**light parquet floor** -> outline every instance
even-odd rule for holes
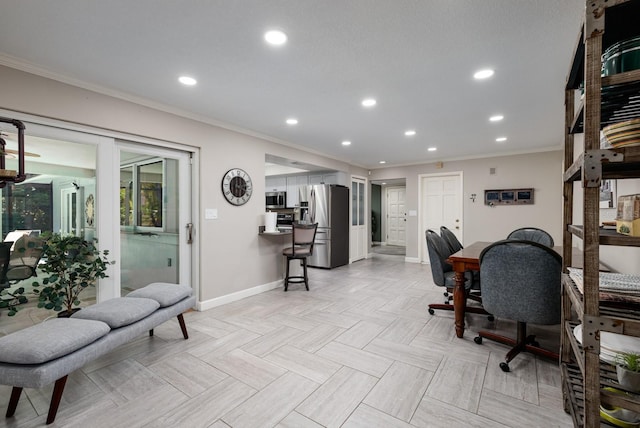
[[[429,266],[404,262],[403,257],[374,254],[373,258],[332,270],[310,269],[311,292],[294,285],[286,294],[280,288],[203,312],[191,312],[184,315],[191,338],[183,341],[177,321],[170,321],[156,329],[154,337],[142,336],[70,375],[54,427],[155,427],[268,428],[343,427],[347,428],[442,427],[572,427],[571,418],[563,412],[558,364],[525,354],[511,362],[511,373],[503,373],[498,366],[507,348],[485,340],[482,346],[473,343],[473,329],[490,328],[514,334],[513,324],[498,320],[492,323],[481,315],[469,315],[464,339],[455,338],[452,312],[438,311],[433,317],[427,313],[426,304],[442,301],[442,290],[432,284]],[[41,389],[25,389],[14,418],[0,418],[0,426],[27,428],[44,425],[52,386]],[[539,329],[539,341],[546,346],[558,346],[558,329]],[[9,386],[0,386],[0,410],[4,413],[10,396]]]

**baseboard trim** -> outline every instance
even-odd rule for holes
[[[412,263],[420,263],[420,259],[416,257],[405,257],[405,262]]]
[[[260,285],[247,289],[204,301],[197,302],[196,307],[197,311],[204,311],[210,309],[248,297],[262,293],[283,286],[283,279],[269,283]]]

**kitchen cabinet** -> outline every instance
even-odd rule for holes
[[[287,207],[292,208],[299,206],[299,187],[309,184],[308,175],[299,175],[297,176],[293,176],[287,177]]]
[[[307,183],[311,185],[316,184],[338,184],[338,175],[335,173],[329,173],[327,174],[317,174],[309,175],[309,183]]]
[[[268,176],[265,180],[265,191],[269,192],[272,191],[287,191],[287,182],[285,176]]]
[[[601,56],[604,50],[616,42],[640,35],[640,29],[631,17],[640,16],[640,0],[589,0],[586,5],[581,35],[576,46],[565,90],[565,139],[564,166],[563,265],[562,290],[563,314],[561,336],[561,368],[565,409],[571,413],[575,427],[593,427],[610,426],[600,418],[600,403],[640,412],[640,399],[636,396],[621,396],[602,390],[602,386],[621,387],[617,384],[614,367],[600,360],[600,332],[605,331],[640,337],[640,304],[615,305],[600,298],[599,250],[601,245],[640,247],[640,238],[621,235],[599,227],[599,191],[601,180],[610,179],[640,178],[640,147],[600,149],[600,131],[603,126],[640,116],[640,110],[633,100],[640,97],[640,69],[605,77],[601,76]],[[572,261],[571,249],[574,236],[583,241],[583,254],[582,293],[574,281],[566,272]],[[582,182],[582,213],[574,213],[574,182]],[[581,153],[574,155],[574,133],[584,133],[584,145]],[[573,329],[578,323],[582,323],[582,345],[574,336]],[[578,102],[576,92],[584,86],[584,96]]]

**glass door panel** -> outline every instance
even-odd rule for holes
[[[187,283],[190,273],[190,251],[186,244],[185,229],[179,226],[188,224],[190,217],[190,190],[181,191],[181,186],[189,186],[189,169],[188,154],[166,150],[139,150],[127,144],[125,149],[120,149],[120,204],[121,296],[154,282],[177,283]]]

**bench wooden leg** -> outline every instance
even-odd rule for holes
[[[178,321],[180,325],[181,330],[183,334],[184,339],[188,339],[189,338],[188,333],[186,327],[185,320],[184,322],[183,314],[179,314],[177,317]]]
[[[10,417],[14,415],[23,387],[13,387],[8,407],[6,415],[6,417]]]
[[[46,423],[47,424],[51,424],[55,419],[59,405],[61,400],[68,375],[65,376],[57,380],[55,383]]]

